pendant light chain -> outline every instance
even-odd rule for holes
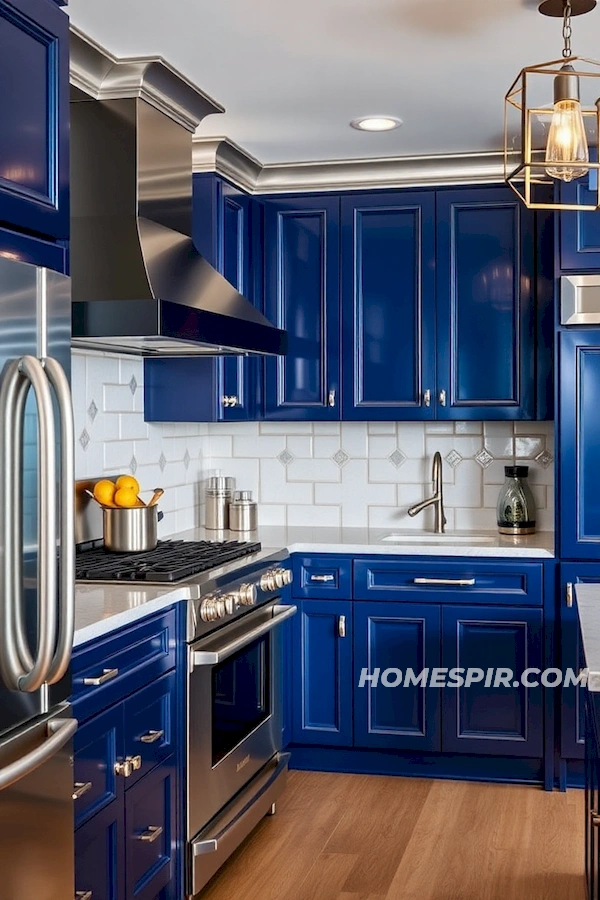
[[[563,58],[567,59],[572,56],[571,44],[572,30],[571,22],[572,8],[571,0],[564,0],[563,38],[564,39]]]

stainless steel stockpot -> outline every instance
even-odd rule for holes
[[[156,548],[158,540],[158,522],[163,518],[163,514],[154,506],[123,508],[103,508],[104,547],[112,552],[131,553],[149,551]]]

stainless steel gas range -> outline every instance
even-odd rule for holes
[[[259,543],[164,541],[152,552],[124,556],[108,552],[95,544],[82,545],[77,552],[77,580],[174,585],[185,585],[190,595],[186,607],[187,675],[186,755],[185,778],[186,785],[187,895],[195,897],[264,815],[274,812],[274,805],[286,783],[289,755],[282,752],[281,625],[296,613],[296,607],[282,602],[282,591],[293,580],[287,551],[263,551]]]

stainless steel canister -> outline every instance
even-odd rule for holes
[[[155,549],[158,541],[158,522],[163,516],[158,510],[156,505],[148,507],[118,508],[103,508],[103,518],[104,546],[111,551],[125,553],[143,552]]]
[[[252,500],[252,493],[249,491],[236,491],[230,504],[229,509],[229,526],[231,531],[255,531],[258,525],[257,503]]]
[[[235,479],[218,475],[208,479],[206,491],[206,514],[205,518],[206,528],[210,530],[223,530],[229,528],[229,507],[232,497],[232,493],[235,486]]]

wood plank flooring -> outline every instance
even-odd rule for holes
[[[292,772],[275,816],[264,820],[202,893],[202,900],[449,900],[585,900],[584,865],[584,792],[548,793],[534,787],[338,774]]]

